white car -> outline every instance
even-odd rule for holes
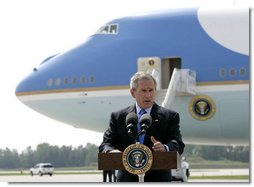
[[[40,175],[41,176],[45,175],[43,174],[47,174],[51,176],[52,176],[54,171],[53,165],[50,163],[38,163],[40,164],[36,164],[33,168],[30,168],[30,172],[31,176],[32,176],[36,174]]]

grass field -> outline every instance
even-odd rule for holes
[[[201,158],[197,157],[188,157],[188,158],[187,162],[190,164],[190,168],[195,169],[231,169],[229,168],[238,169],[246,169],[250,168],[250,164],[249,163],[237,162],[238,161],[220,160],[216,161],[210,160],[205,160]]]

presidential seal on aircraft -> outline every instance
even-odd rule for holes
[[[192,98],[189,104],[189,111],[193,118],[197,119],[198,120],[207,120],[213,117],[216,111],[216,106],[212,98],[206,95],[197,95]]]

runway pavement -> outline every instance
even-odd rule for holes
[[[0,177],[0,181],[3,181],[11,183],[68,183],[66,182],[75,183],[94,182],[102,182],[102,174],[69,174],[71,175],[65,174],[60,174],[58,175],[49,176],[47,175],[41,176],[35,175],[37,176],[31,176],[27,175],[21,176],[8,176]]]
[[[42,176],[34,175],[36,176],[24,175],[17,175],[1,176],[0,174],[0,182],[19,183],[98,183],[102,182],[102,175],[103,174],[100,173],[96,174],[59,174],[51,176],[46,175]],[[249,175],[249,170],[247,169],[242,170],[240,169],[229,170],[225,169],[221,170],[217,169],[216,170],[212,169],[214,170],[195,170],[191,171],[191,175],[194,176],[216,176],[223,175],[223,176],[227,175],[231,176],[238,175]],[[229,179],[227,180],[211,179],[193,179],[188,181],[188,182],[193,183],[211,183],[215,182],[222,183],[235,182],[240,183],[238,182],[246,183],[251,182],[247,179],[248,180]]]

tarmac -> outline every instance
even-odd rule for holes
[[[0,175],[0,182],[7,182],[8,184],[23,183],[78,183],[102,183],[103,179],[102,173],[92,174],[80,174],[76,173],[78,174],[58,174],[51,176],[46,175],[42,176],[34,175],[35,176],[25,175],[7,175],[9,176]],[[249,175],[249,170],[247,169],[211,169],[207,170],[191,170],[191,176],[224,176],[245,175]],[[189,182],[187,183],[248,183],[251,181],[248,179],[214,179],[191,179],[187,181]]]

